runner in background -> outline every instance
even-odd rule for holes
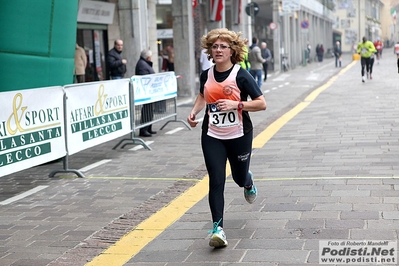
[[[397,56],[397,60],[398,74],[399,72],[399,41],[395,44],[394,48],[394,52]]]
[[[374,43],[374,45],[377,51],[376,55],[377,59],[377,64],[379,64],[379,60],[381,57],[382,56],[383,44],[379,37],[377,37],[377,39]]]
[[[357,46],[357,52],[361,57],[361,68],[362,82],[365,82],[365,69],[366,67],[366,71],[367,77],[369,77],[370,57],[372,55],[376,52],[376,50],[373,43],[372,42],[367,40],[367,37],[363,36],[362,40]]]

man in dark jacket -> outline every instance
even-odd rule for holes
[[[110,78],[113,79],[121,79],[123,78],[125,73],[126,73],[126,66],[127,60],[122,58],[121,54],[123,47],[123,41],[121,40],[115,40],[114,44],[114,48],[109,51],[108,53],[107,62],[110,74]]]
[[[150,50],[144,49],[141,53],[140,59],[138,61],[136,65],[135,71],[135,75],[143,75],[154,74],[155,72],[152,67],[153,63],[151,59],[152,55],[152,51]],[[148,104],[144,104],[141,110],[141,124],[144,124],[153,120],[153,105],[154,104],[150,103]],[[139,135],[143,137],[150,137],[153,135],[151,134],[156,134],[156,132],[152,130],[152,125],[149,125],[142,128],[140,128],[140,132]]]
[[[268,63],[272,58],[270,50],[267,48],[267,44],[266,42],[262,42],[261,45],[261,55],[264,60],[265,58],[265,62],[263,64],[264,77],[263,81],[265,82],[267,80],[268,68]]]

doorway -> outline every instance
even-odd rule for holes
[[[109,75],[107,69],[106,62],[106,58],[108,50],[108,41],[107,30],[95,29],[79,29],[78,27],[76,41],[79,46],[83,47],[86,53],[87,59],[87,64],[85,74],[85,81],[89,82],[105,80],[109,79]]]

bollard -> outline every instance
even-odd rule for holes
[[[353,54],[352,58],[355,62],[355,60],[360,60],[360,55],[356,53],[354,54]]]

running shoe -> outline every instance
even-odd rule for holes
[[[362,82],[365,82],[365,78],[366,77],[362,76]]]
[[[210,230],[208,233],[212,234],[209,242],[209,246],[217,248],[224,247],[226,247],[228,244],[226,237],[226,235],[222,227],[218,226],[221,220],[218,222],[216,223],[215,221],[213,230]]]
[[[244,187],[244,196],[247,202],[251,204],[257,199],[257,189],[254,183],[253,179],[253,175],[251,171],[249,171],[250,177],[251,175],[252,184],[251,188],[248,189]]]
[[[372,79],[372,74],[370,72],[370,79]]]

